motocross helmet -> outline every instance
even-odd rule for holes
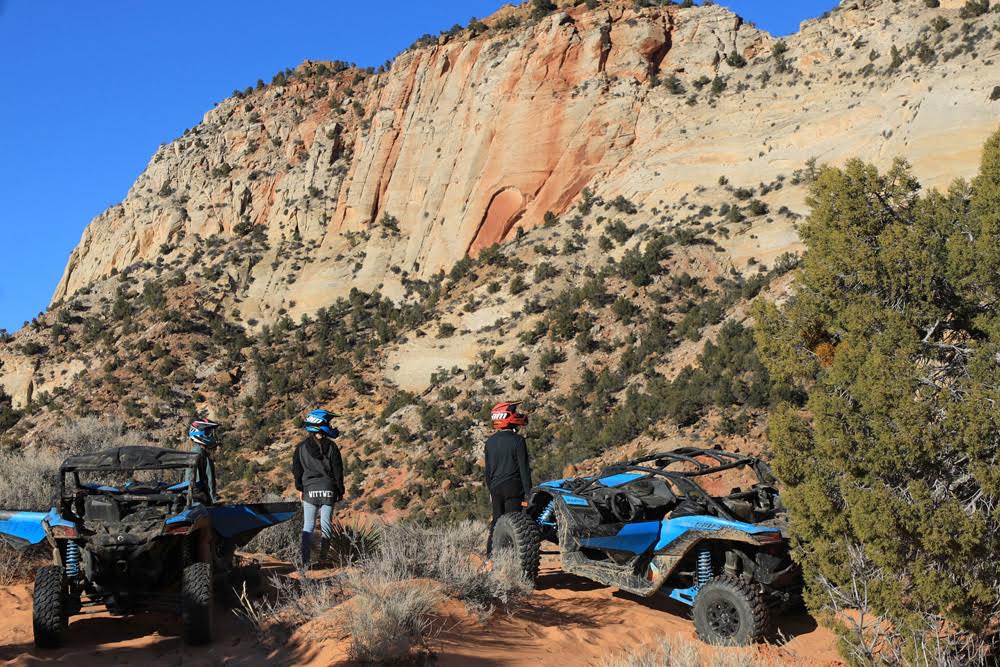
[[[491,411],[491,419],[493,428],[497,430],[510,429],[516,429],[516,427],[527,425],[528,421],[527,415],[517,412],[520,402],[501,402],[493,407]]]
[[[317,409],[309,413],[305,420],[304,425],[305,429],[311,433],[318,433],[326,435],[330,437],[336,437],[339,433],[336,428],[330,426],[330,421],[335,415],[327,410]]]
[[[218,439],[216,435],[216,431],[220,425],[213,421],[205,419],[199,419],[192,422],[189,429],[188,436],[193,442],[206,447],[214,447],[218,445]]]

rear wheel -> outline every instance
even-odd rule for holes
[[[497,521],[494,528],[491,545],[494,555],[507,551],[512,553],[515,561],[529,581],[534,582],[538,575],[540,560],[540,548],[541,536],[539,528],[536,522],[524,512],[513,512],[501,516]]]
[[[185,642],[191,645],[205,644],[211,641],[213,629],[213,583],[210,563],[192,563],[184,568],[182,576],[182,635]]]
[[[67,596],[61,567],[53,565],[41,567],[36,573],[33,596],[33,628],[35,645],[40,648],[56,648],[62,645],[67,629],[68,621],[66,609]]]
[[[695,599],[693,610],[694,623],[699,638],[707,644],[727,646],[745,645],[760,641],[767,629],[769,620],[768,607],[759,587],[743,578],[729,575],[723,575],[702,586]]]

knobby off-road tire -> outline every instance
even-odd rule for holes
[[[210,564],[198,562],[187,566],[183,569],[181,591],[182,600],[181,607],[182,635],[185,642],[190,645],[200,645],[209,643],[212,639],[213,629],[213,582]]]
[[[39,648],[57,648],[64,643],[68,622],[66,611],[66,593],[61,566],[49,565],[40,568],[36,573],[33,596],[33,623],[34,643]]]
[[[705,643],[724,646],[746,645],[759,641],[767,630],[769,622],[769,611],[763,595],[758,586],[741,577],[723,575],[713,579],[699,590],[693,606],[694,625],[699,638]]]
[[[513,512],[501,516],[496,522],[493,533],[491,546],[494,554],[507,550],[512,552],[516,561],[527,579],[533,583],[537,578],[539,569],[541,534],[537,523],[529,516],[522,512]]]

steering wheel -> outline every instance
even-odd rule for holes
[[[640,508],[639,503],[627,492],[622,491],[611,496],[609,505],[612,513],[621,523],[627,523],[635,520]]]

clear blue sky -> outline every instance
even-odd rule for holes
[[[91,217],[121,200],[158,145],[171,140],[198,122],[211,105],[233,92],[306,59],[339,59],[377,67],[421,36],[489,14],[502,4],[502,0],[382,0],[378,2],[346,2],[342,0],[104,0],[85,2],[66,0],[0,0],[0,63],[4,81],[0,94],[0,327],[13,331],[46,307],[70,253]],[[801,20],[815,16],[837,4],[834,0],[799,0],[787,3],[767,0],[734,0],[720,2],[773,34],[793,33]]]

